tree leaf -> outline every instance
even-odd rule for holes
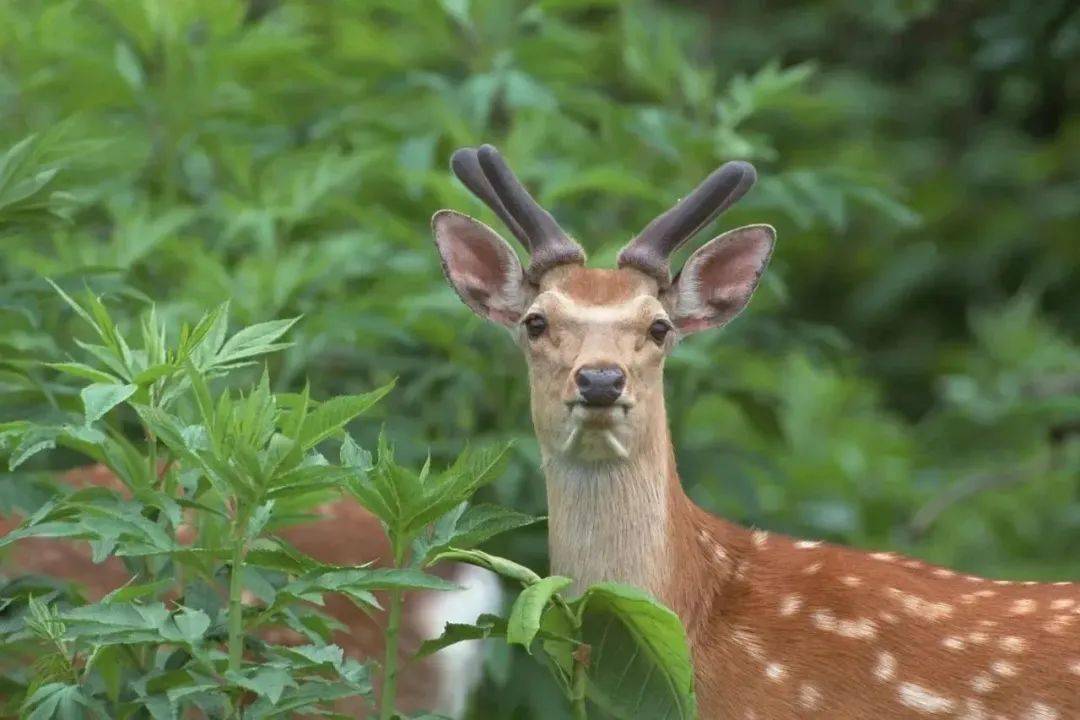
[[[556,593],[572,584],[572,578],[560,576],[548,576],[524,589],[514,601],[507,624],[507,643],[523,645],[530,653],[530,646],[540,628],[541,616]]]

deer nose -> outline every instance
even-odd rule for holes
[[[595,366],[580,368],[575,375],[575,380],[581,397],[587,406],[611,406],[622,393],[626,384],[626,377],[623,371],[616,366]]]

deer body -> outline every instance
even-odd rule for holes
[[[618,270],[584,268],[584,252],[528,194],[493,147],[458,150],[451,163],[456,175],[502,219],[532,255],[527,270],[493,229],[457,212],[439,211],[432,222],[447,278],[470,309],[510,329],[528,361],[533,421],[542,454],[549,507],[549,540],[553,573],[574,577],[577,590],[606,579],[640,585],[674,610],[685,626],[694,662],[699,707],[704,720],[790,720],[815,717],[835,719],[1074,720],[1080,717],[1080,585],[993,581],[934,567],[890,553],[868,553],[748,530],[714,517],[692,504],[681,488],[667,424],[662,385],[663,361],[678,337],[726,323],[746,305],[771,252],[774,234],[769,226],[750,226],[725,233],[696,251],[673,281],[666,260],[673,250],[749,189],[755,174],[747,164],[728,163],[648,227],[621,252]]]

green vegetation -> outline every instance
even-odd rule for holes
[[[182,686],[196,703],[204,674],[228,678],[230,704],[247,688],[266,707],[306,691],[369,693],[370,670],[334,656],[293,596],[342,591],[363,604],[373,589],[422,583],[413,538],[428,538],[433,556],[456,545],[430,535],[462,524],[466,496],[542,516],[544,492],[529,422],[523,363],[502,332],[472,317],[442,280],[427,224],[433,210],[450,206],[498,223],[450,177],[445,161],[456,146],[492,141],[599,264],[610,264],[621,243],[724,159],[755,161],[762,180],[716,227],[763,221],[778,227],[777,254],[749,311],[726,330],[683,342],[667,369],[669,411],[683,479],[697,502],[734,520],[782,532],[904,551],[971,572],[1031,579],[1080,577],[1080,249],[1074,233],[1080,214],[1080,12],[1068,1],[963,3],[836,0],[828,3],[421,0],[51,0],[0,5],[0,511],[20,510],[59,534],[90,540],[97,557],[123,553],[139,576],[111,605],[56,606],[65,589],[44,583],[0,596],[0,621],[20,617],[20,642],[36,642],[42,678],[28,713],[94,712],[120,681],[102,676],[85,693],[70,690],[89,673],[129,663],[193,678],[123,688],[148,699]],[[558,599],[559,580],[546,579],[545,527],[524,524],[484,545],[541,575],[521,583],[532,608],[456,630],[463,637],[500,635],[474,717],[558,718],[570,712],[557,687],[577,697],[571,643],[588,639],[590,613],[628,613],[636,601],[613,591],[573,607]],[[415,482],[429,454],[432,480],[463,483],[459,500],[430,517],[382,517],[399,546],[397,577],[362,569],[308,568],[273,544],[274,527],[343,484],[375,511],[374,482]],[[213,585],[181,608],[161,604],[170,583],[227,582],[227,567],[248,566],[282,602],[263,620],[230,610],[228,588]],[[313,635],[310,655],[273,647],[236,666],[237,641],[257,621],[301,624]],[[97,489],[54,498],[55,473],[91,458],[105,460],[135,496],[129,501]],[[180,487],[201,518],[205,555],[174,546]],[[471,465],[507,442],[497,480]],[[70,661],[95,646],[104,654],[90,666]],[[311,493],[274,496],[293,482]],[[326,427],[301,429],[322,410]],[[518,644],[551,660],[536,664]]]

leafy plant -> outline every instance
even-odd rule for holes
[[[675,615],[634,589],[610,584],[593,587],[571,603],[556,594],[572,582],[567,577],[540,578],[522,565],[471,548],[504,531],[531,525],[538,518],[490,505],[468,505],[474,493],[500,474],[507,446],[465,451],[446,471],[434,473],[428,461],[418,473],[396,463],[388,442],[381,436],[374,459],[343,430],[390,391],[392,383],[365,394],[312,401],[307,389],[298,394],[272,394],[266,369],[247,393],[212,392],[210,383],[286,345],[280,340],[295,320],[266,322],[227,334],[227,306],[213,310],[171,342],[152,307],[140,321],[141,346],[132,347],[99,298],[88,292],[80,303],[54,285],[69,307],[95,335],[95,342],[76,341],[88,359],[47,364],[56,371],[91,383],[80,390],[82,410],[61,424],[14,422],[1,427],[12,470],[48,448],[66,446],[110,468],[124,490],[97,487],[73,491],[48,501],[0,541],[0,548],[28,537],[88,541],[95,563],[115,555],[127,561],[132,580],[95,604],[64,603],[57,592],[35,597],[31,588],[5,599],[5,611],[11,616],[0,642],[13,650],[29,641],[39,647],[34,676],[25,679],[20,711],[31,717],[175,717],[195,707],[209,717],[265,718],[329,710],[335,700],[354,695],[371,698],[371,669],[329,642],[330,621],[313,607],[328,592],[343,595],[362,608],[379,609],[374,591],[390,591],[379,717],[394,719],[403,590],[449,590],[455,586],[422,570],[438,560],[460,560],[482,565],[524,585],[507,619],[480,619],[485,625],[455,626],[420,650],[421,657],[464,635],[496,637],[529,648],[540,635],[549,666],[571,700],[576,717],[586,717],[586,697],[619,717],[637,717],[646,707],[693,717],[692,679],[683,630]],[[392,547],[393,567],[331,566],[305,555],[272,532],[298,511],[343,486],[382,522]],[[296,647],[268,644],[257,633],[277,625],[300,632],[310,643]],[[618,687],[639,680],[651,680],[637,702],[627,704]],[[630,651],[637,660],[613,676],[601,656],[622,657]],[[141,443],[125,437],[123,412],[140,427]],[[331,463],[318,449],[328,441],[339,443],[338,464]],[[262,607],[244,607],[245,588],[257,592]],[[196,530],[191,545],[178,538],[182,526]],[[17,671],[7,677],[18,686]]]

